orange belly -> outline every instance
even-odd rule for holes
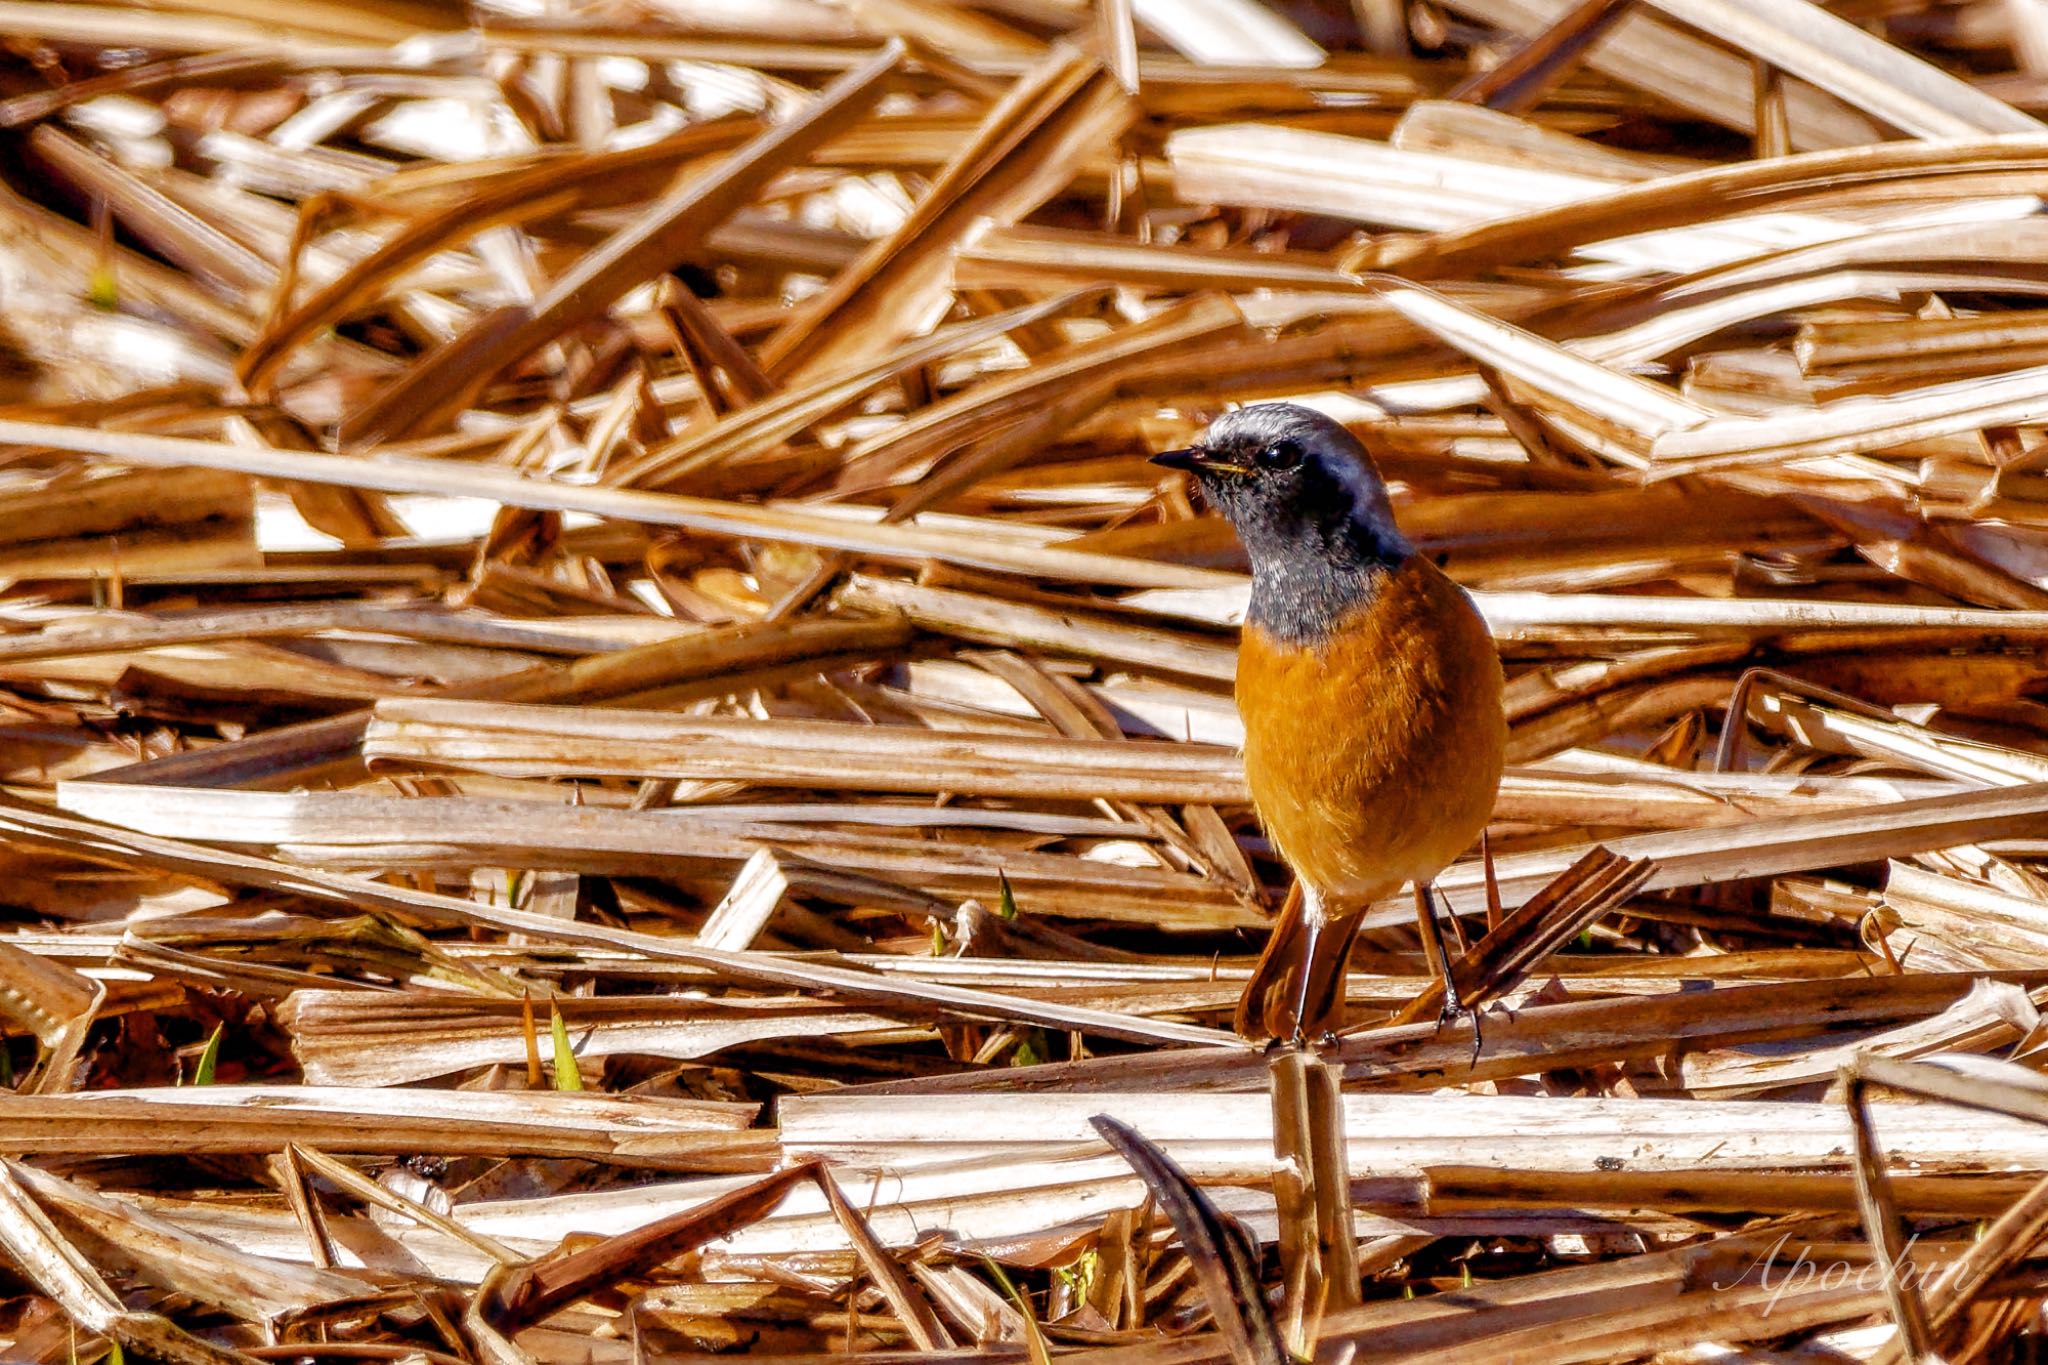
[[[1305,883],[1322,895],[1328,913],[1339,914],[1390,893],[1406,881],[1430,879],[1473,844],[1489,817],[1498,787],[1506,738],[1499,656],[1483,620],[1466,594],[1419,554],[1391,572],[1379,591],[1321,645],[1286,645],[1247,625],[1238,661],[1237,696],[1246,731],[1244,756],[1248,785],[1259,816],[1279,853]]]

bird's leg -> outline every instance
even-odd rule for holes
[[[1431,883],[1419,879],[1413,885],[1415,909],[1419,936],[1426,963],[1431,974],[1436,977],[1443,990],[1443,1006],[1450,1015],[1455,1015],[1459,1007],[1451,966],[1436,917]]]
[[[1441,987],[1442,999],[1438,1023],[1439,1030],[1463,1014],[1471,1014],[1474,1033],[1474,1055],[1476,1060],[1480,1039],[1478,1014],[1474,1011],[1468,1011],[1458,993],[1451,962],[1445,948],[1435,910],[1433,883],[1418,880],[1415,884],[1415,899],[1418,925],[1426,958]]]
[[[1490,844],[1490,831],[1483,829],[1480,836],[1480,849],[1485,878],[1486,896],[1486,929],[1489,934],[1499,927],[1504,915],[1496,873],[1496,868]]]
[[[1304,1044],[1303,1030],[1312,974],[1319,939],[1324,926],[1324,918],[1320,896],[1304,882],[1300,885],[1303,899],[1302,918],[1305,935],[1290,1043],[1299,1050]]]

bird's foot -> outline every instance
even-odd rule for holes
[[[1469,1012],[1453,993],[1446,992],[1437,1017],[1436,1028],[1439,1033],[1454,1023]]]
[[[1472,1032],[1471,1064],[1477,1064],[1483,1045],[1481,1015],[1478,1010],[1467,1007],[1453,996],[1447,994],[1437,1020],[1436,1031],[1439,1035],[1461,1017],[1469,1019]]]

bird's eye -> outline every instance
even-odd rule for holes
[[[1256,458],[1259,466],[1271,470],[1281,470],[1291,468],[1300,463],[1303,452],[1299,443],[1291,439],[1284,439],[1272,443],[1260,450]]]

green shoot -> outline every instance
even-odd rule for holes
[[[89,275],[85,294],[86,300],[91,307],[106,312],[116,311],[119,304],[118,284],[112,268],[105,264],[99,264],[92,269]]]
[[[1020,1037],[1011,1054],[1010,1065],[1019,1067],[1039,1065],[1049,1060],[1041,1031],[1033,1029],[1026,1032]]]
[[[191,1082],[195,1086],[210,1085],[214,1083],[224,1028],[224,1021],[216,1024],[197,1061]]]
[[[585,1088],[568,1037],[564,1020],[558,1008],[551,1003],[551,1029],[554,1053],[553,1084],[557,1091],[581,1091]]]

